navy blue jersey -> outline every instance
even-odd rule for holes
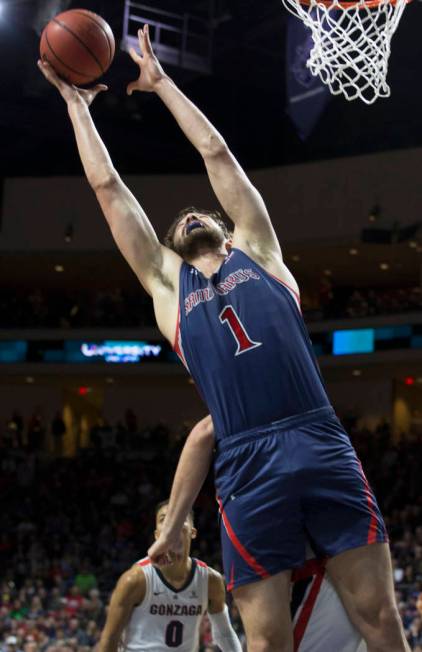
[[[327,397],[309,337],[300,312],[299,299],[293,290],[267,272],[242,251],[234,247],[218,271],[208,280],[199,270],[184,262],[180,274],[180,313],[175,348],[190,372],[212,416],[217,440],[294,415],[330,405]]]

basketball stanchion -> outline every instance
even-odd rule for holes
[[[333,95],[343,94],[348,101],[360,99],[367,104],[371,104],[381,97],[389,97],[391,92],[387,81],[388,65],[391,49],[391,40],[397,28],[407,3],[412,0],[363,0],[342,2],[338,0],[281,0],[288,11],[301,19],[311,31],[314,45],[307,64],[312,74],[319,77],[329,88]]]

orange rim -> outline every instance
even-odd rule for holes
[[[369,9],[377,7],[382,4],[383,0],[366,0],[362,1],[358,0],[354,2],[349,1],[345,2],[341,2],[335,3],[334,0],[318,0],[317,4],[322,4],[327,7],[331,7],[332,9],[341,8],[346,9],[357,6],[358,8],[363,9],[369,8]],[[313,3],[309,0],[300,0],[300,4],[307,6],[311,6]],[[388,4],[396,5],[398,0],[388,0]],[[409,4],[413,0],[406,0],[406,3]]]

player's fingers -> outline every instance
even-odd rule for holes
[[[126,90],[127,94],[130,96],[134,90],[138,87],[138,81],[134,81],[134,82],[129,83]]]
[[[97,94],[101,92],[106,91],[108,90],[108,86],[104,84],[97,84],[92,90]]]
[[[135,63],[139,64],[142,62],[142,58],[140,54],[136,52],[134,48],[131,47],[129,51],[129,53],[131,57]]]
[[[152,46],[150,41],[149,28],[148,24],[144,24],[144,48],[147,53],[151,55],[154,55],[153,51]]]
[[[40,70],[46,79],[50,82],[57,87],[59,87],[61,82],[57,76],[48,62],[44,60],[37,60],[37,64]]]

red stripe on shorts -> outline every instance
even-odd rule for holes
[[[234,588],[235,581],[234,574],[234,564],[232,563],[231,567],[230,580],[228,584],[227,585],[227,590],[230,591]]]
[[[297,652],[304,635],[320,590],[322,582],[324,578],[324,572],[322,571],[316,574],[314,581],[307,597],[305,600],[304,604],[294,628],[294,652]]]
[[[368,531],[367,543],[372,544],[376,542],[377,538],[377,519],[375,511],[374,502],[371,490],[369,484],[362,467],[360,460],[358,460],[359,464],[360,470],[364,484],[368,507],[371,515]]]
[[[221,516],[228,536],[231,542],[239,554],[254,571],[264,579],[270,577],[270,573],[262,566],[257,561],[246,549],[239,540],[233,530],[224,510],[221,499],[217,496]]]
[[[306,579],[314,575],[324,572],[327,560],[324,558],[318,559],[314,558],[306,561],[302,567],[294,569],[292,573],[292,582],[301,580]]]

